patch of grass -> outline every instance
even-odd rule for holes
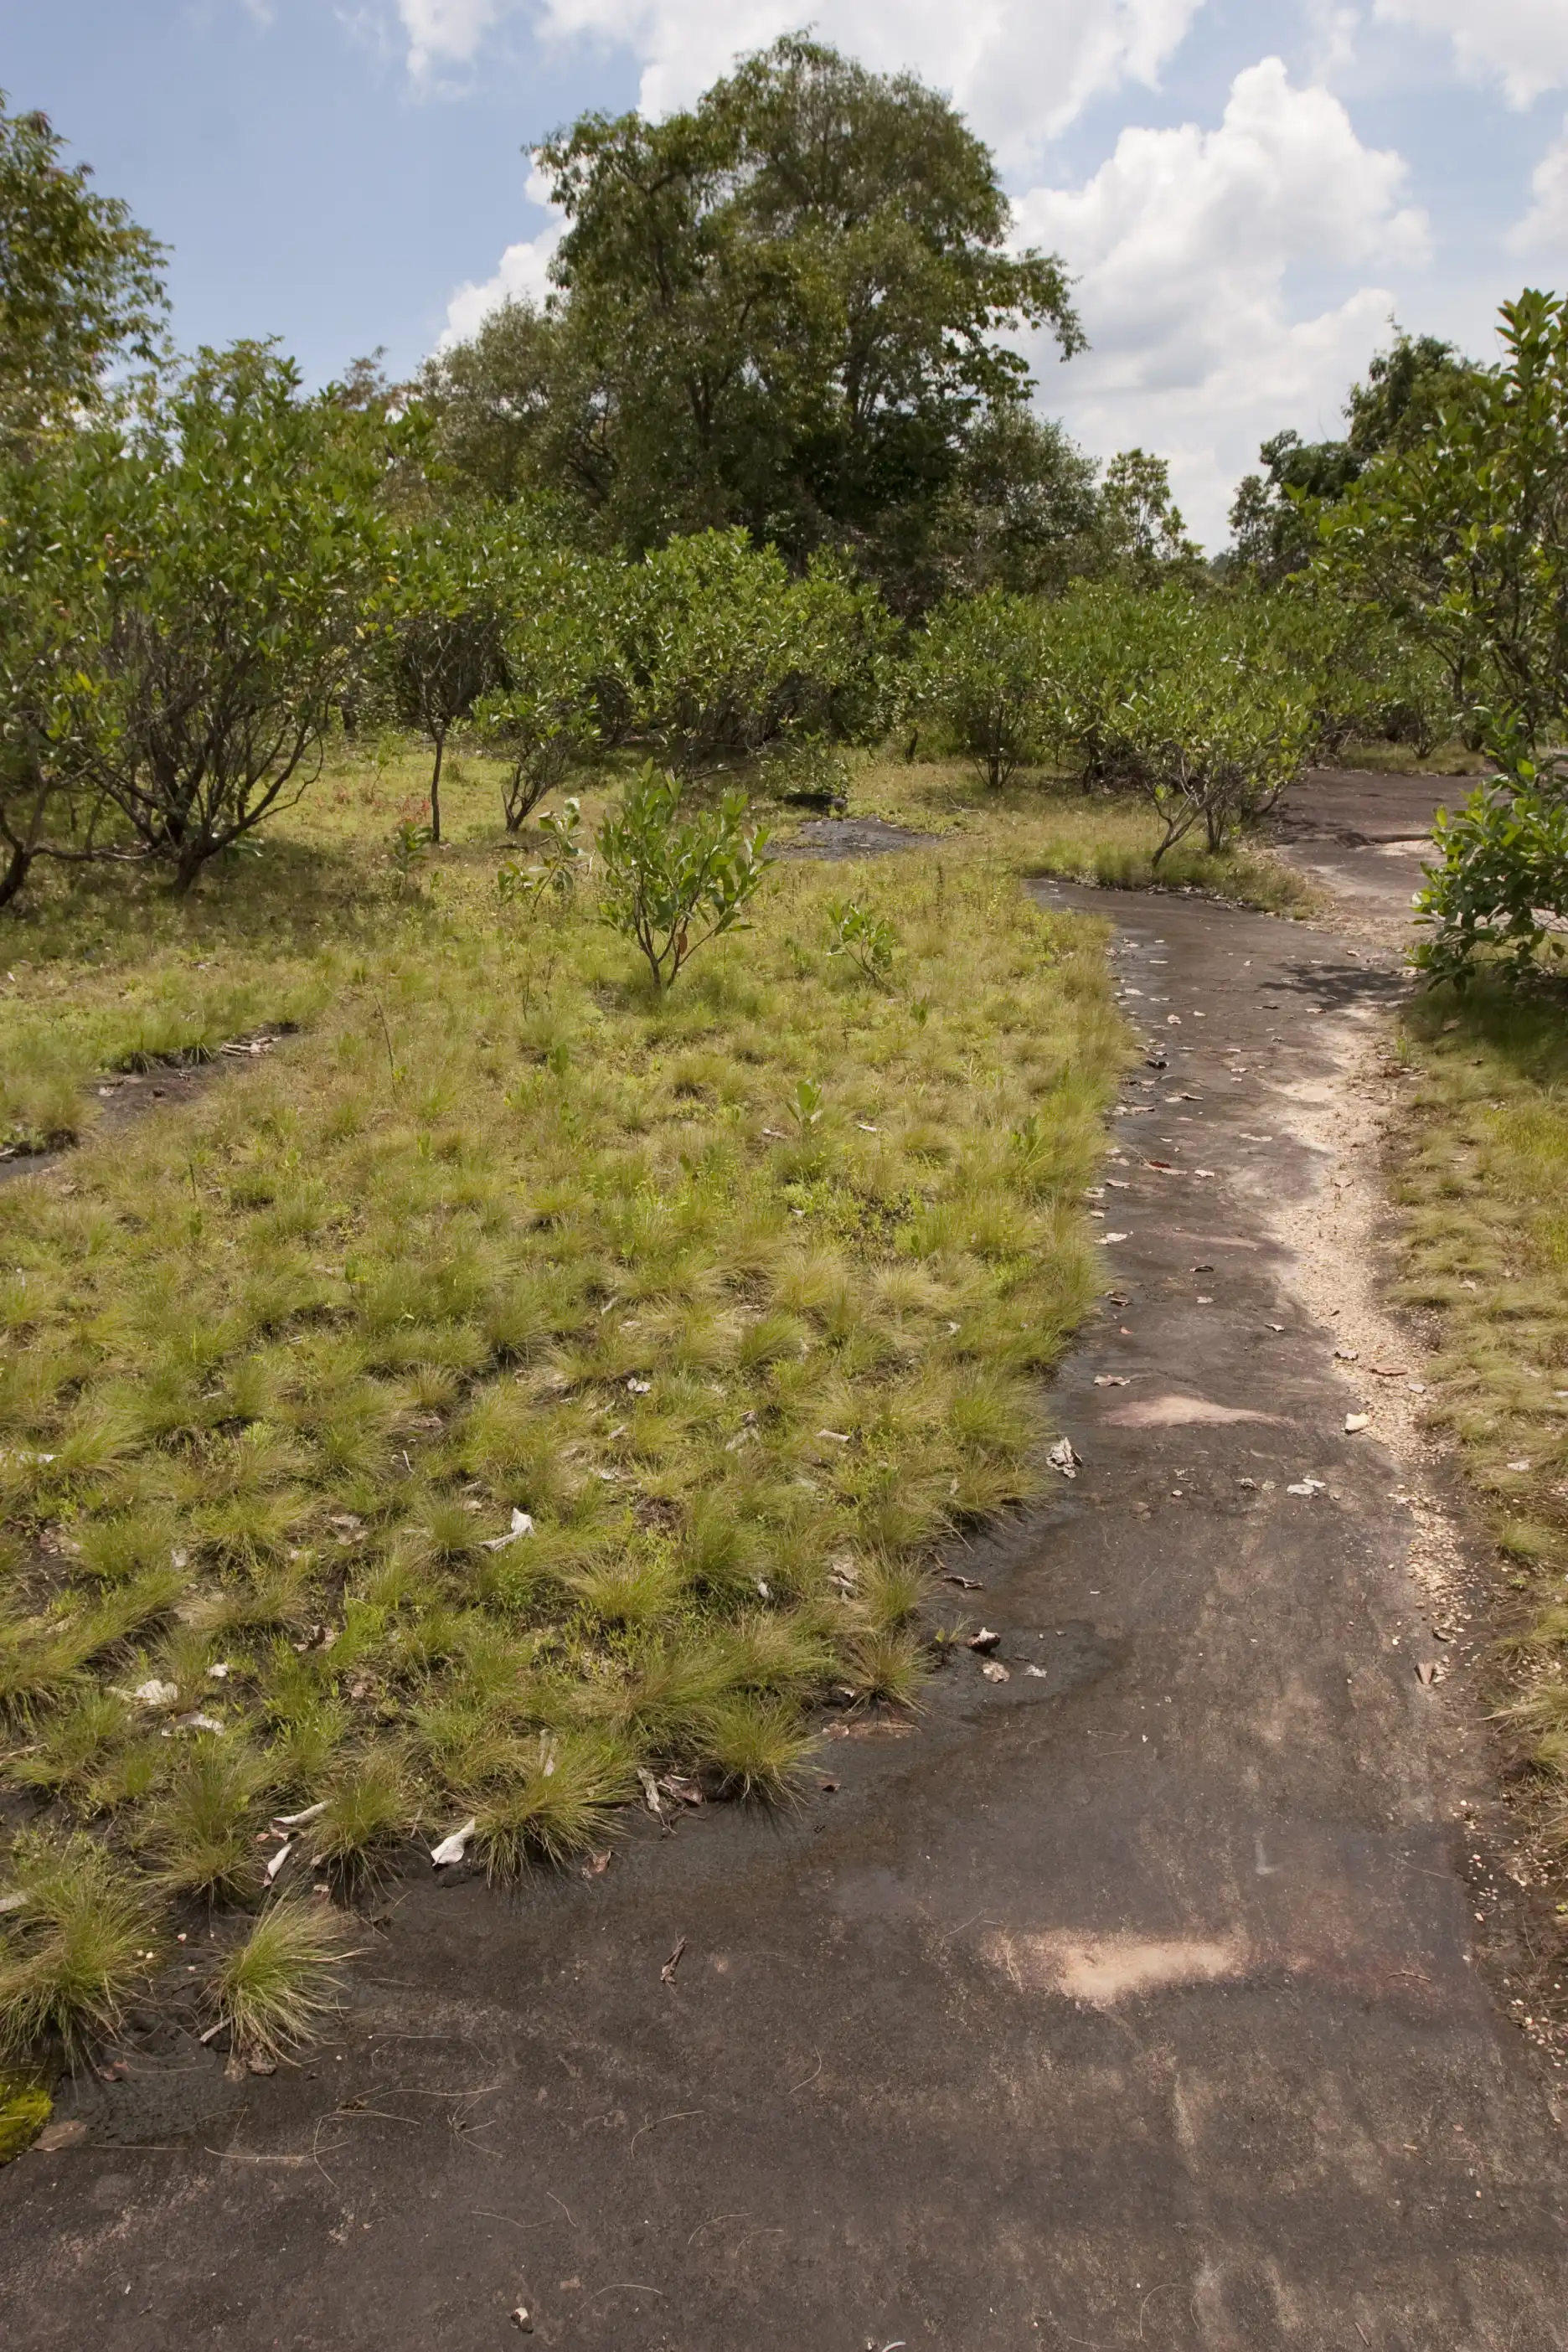
[[[1038,1373],[1054,1361],[1101,1280],[1082,1206],[1126,1048],[1095,923],[1042,913],[1020,887],[1059,812],[974,806],[936,849],[858,868],[781,863],[757,902],[754,929],[714,943],[661,1001],[598,918],[590,878],[572,903],[504,905],[494,875],[510,856],[486,765],[448,797],[449,845],[401,882],[384,854],[416,775],[340,768],[242,869],[210,875],[185,906],[53,878],[10,933],[0,1045],[64,1013],[61,1071],[131,1052],[146,973],[194,1030],[290,1006],[308,1024],[270,1055],[226,1064],[211,1087],[0,1189],[0,1511],[15,1557],[0,1598],[0,1691],[19,1780],[133,1856],[167,1900],[254,1901],[263,1809],[328,1808],[301,1835],[346,1885],[385,1865],[416,1824],[478,1817],[478,1853],[497,1877],[601,1841],[638,1767],[700,1767],[737,1795],[787,1786],[813,1710],[835,1686],[909,1704],[923,1670],[914,1615],[932,1547],[1036,1483]],[[837,956],[831,907],[852,892],[890,925],[896,944],[884,986]],[[200,1710],[223,1728],[163,1739],[174,1714]],[[177,1691],[161,1712],[120,1696],[153,1679]]]
[[[1394,1194],[1403,1210],[1404,1270],[1396,1297],[1435,1317],[1439,1333],[1434,1417],[1455,1434],[1468,1473],[1486,1508],[1518,1601],[1511,1717],[1542,1769],[1568,1781],[1568,1008],[1562,997],[1526,999],[1480,983],[1461,998],[1444,989],[1420,997],[1406,1018],[1405,1047],[1420,1075],[1398,1141]]]
[[[271,2062],[314,2041],[323,2021],[338,2008],[346,1962],[353,1956],[349,1924],[321,1898],[282,1896],[262,1912],[241,1940],[227,1949],[215,1966],[206,1987],[206,2000],[219,2024],[228,2027],[237,2054]]]
[[[312,1855],[350,1885],[363,1884],[385,1865],[408,1833],[408,1801],[401,1756],[374,1751],[349,1759],[338,1768],[326,1791],[323,1812],[301,1832]]]
[[[1470,750],[1457,738],[1435,746],[1424,755],[1409,745],[1382,741],[1356,741],[1347,745],[1332,764],[1347,770],[1398,774],[1431,774],[1440,776],[1479,776],[1490,772],[1494,764],[1484,753]]]
[[[243,1742],[205,1733],[194,1738],[176,1762],[148,1825],[146,1845],[161,1883],[174,1894],[198,1896],[211,1901],[241,1902],[256,1893],[262,1880],[254,1839],[258,1824],[255,1808],[265,1777],[265,1765]]]
[[[126,2005],[151,1976],[157,1956],[153,1909],[147,1888],[95,1839],[80,1832],[64,1837],[37,1831],[19,1837],[12,1847],[5,1894],[21,1898],[17,1908],[5,1914],[0,1937],[0,2051],[13,2057],[27,2055],[53,2039],[71,2063],[79,2063],[89,2044],[113,2035],[122,2024]]]
[[[981,783],[966,762],[882,760],[865,762],[856,772],[850,811],[942,835],[955,846],[981,845],[1009,857],[1022,875],[1049,874],[1108,888],[1193,891],[1289,916],[1309,916],[1321,903],[1313,886],[1252,836],[1215,856],[1192,841],[1179,844],[1153,865],[1162,827],[1133,796],[1090,793],[1049,773],[1021,779],[995,792]]]
[[[52,2110],[52,2100],[47,2088],[30,2077],[0,2070],[0,2166],[26,2151],[47,2122]]]

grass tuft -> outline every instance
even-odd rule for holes
[[[630,1760],[617,1744],[607,1739],[567,1732],[542,1734],[513,1756],[511,1775],[500,1789],[486,1794],[477,1810],[476,1850],[491,1881],[516,1878],[533,1861],[560,1865],[600,1842],[608,1834],[615,1811],[636,1784]]]
[[[274,2061],[313,2042],[322,2023],[338,2007],[346,1963],[352,1956],[349,1924],[321,1898],[282,1897],[264,1910],[241,1940],[223,1954],[206,1986],[206,2000],[218,2023],[228,2028],[236,2053],[244,2058]]]
[[[147,1982],[157,1959],[157,1936],[150,1891],[88,1834],[32,1832],[16,1840],[5,1893],[21,1897],[19,1908],[7,1914],[0,1944],[0,2050],[12,2058],[29,2056],[55,2040],[71,2065],[81,2063],[89,2045],[119,2032],[129,2001]]]
[[[797,1709],[783,1700],[736,1692],[718,1704],[710,1712],[700,1740],[700,1762],[712,1774],[722,1795],[746,1801],[779,1806],[797,1796],[800,1778],[819,1744],[818,1737],[804,1728]]]

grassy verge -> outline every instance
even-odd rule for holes
[[[852,798],[853,812],[994,847],[1021,874],[1049,874],[1109,888],[1194,891],[1288,915],[1307,915],[1318,903],[1312,886],[1258,844],[1243,844],[1214,856],[1189,841],[1173,849],[1155,866],[1152,856],[1162,830],[1151,814],[1134,800],[1085,793],[1077,786],[1048,776],[1020,780],[997,792],[987,789],[966,762],[879,761],[858,771]]]
[[[1530,1003],[1481,988],[1458,1000],[1444,990],[1419,999],[1407,1019],[1408,1043],[1423,1076],[1399,1151],[1395,1195],[1405,1210],[1405,1274],[1398,1296],[1438,1319],[1442,1419],[1456,1434],[1469,1477],[1487,1507],[1504,1572],[1517,1601],[1510,1711],[1529,1753],[1554,1786],[1568,1777],[1568,1029],[1563,1000]],[[1549,1832],[1568,1846],[1568,1794],[1555,1801]]]
[[[498,1878],[602,1843],[641,1774],[684,1771],[716,1795],[786,1797],[823,1698],[908,1700],[922,1671],[914,1619],[932,1545],[1032,1488],[1042,1431],[1035,1384],[1094,1293],[1094,1247],[1079,1206],[1123,1049],[1095,926],[1038,911],[989,828],[878,868],[778,867],[752,931],[706,950],[661,1005],[584,892],[526,915],[499,903],[493,789],[482,773],[451,782],[452,846],[400,881],[384,845],[416,775],[343,773],[248,866],[213,878],[186,908],[79,880],[15,927],[0,1046],[59,1003],[75,1022],[54,1079],[128,1034],[149,970],[162,971],[182,1018],[308,1015],[309,1027],[267,1060],[0,1192],[0,1685],[13,1906],[0,1923],[0,2053],[105,2030],[151,1985],[264,2050],[305,2029],[332,1984],[335,1953],[287,1927],[257,1941],[255,1910],[323,1877],[347,1894],[396,1861],[410,1836],[471,1826],[470,1851]],[[827,903],[852,891],[891,920],[900,944],[886,988],[831,954]],[[216,1906],[211,1981],[169,1963],[172,1926]]]

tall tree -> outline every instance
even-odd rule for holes
[[[0,445],[25,446],[99,402],[110,365],[126,356],[151,362],[156,353],[166,307],[160,272],[163,249],[132,220],[125,203],[93,192],[88,164],[65,164],[62,142],[42,112],[11,115],[0,92]]]
[[[934,512],[987,418],[1026,401],[1029,372],[1004,335],[1027,326],[1049,325],[1066,354],[1082,343],[1058,260],[1008,248],[1012,215],[989,152],[944,99],[909,76],[878,77],[816,41],[792,36],[748,60],[690,109],[653,123],[638,114],[585,116],[537,151],[568,224],[552,266],[557,290],[543,315],[515,305],[426,380],[447,446],[478,484],[506,495],[525,475],[573,488],[614,538],[640,550],[683,532],[739,524],[798,563],[823,544],[857,546],[872,571],[907,560],[910,515]]]

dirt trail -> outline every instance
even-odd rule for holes
[[[1331,932],[1188,900],[1041,889],[1115,919],[1122,996],[1152,1053],[1127,1089],[1103,1201],[1107,1301],[1057,1383],[1052,1406],[1083,1460],[1038,1508],[953,1560],[952,1615],[999,1629],[1003,1683],[963,1651],[914,1729],[840,1724],[799,1820],[773,1826],[708,1808],[663,1837],[646,1815],[605,1876],[539,1886],[510,1907],[473,1884],[409,1885],[366,1961],[344,2032],[309,2069],[259,2084],[225,2115],[216,2071],[179,2078],[214,2118],[193,2135],[149,2127],[149,2083],[92,2089],[89,2144],[0,2172],[6,2346],[476,2348],[508,2343],[517,2305],[542,2343],[634,2352],[983,2352],[1037,2344],[1178,2352],[1545,2352],[1568,2341],[1568,2263],[1555,2116],[1477,1969],[1455,1818],[1479,1759],[1456,1678],[1428,1687],[1416,1670],[1445,1654],[1408,1557],[1407,1466],[1373,1428],[1351,1435],[1328,1295],[1298,1247],[1358,1129],[1336,1116],[1357,1046],[1403,985],[1384,952]]]

